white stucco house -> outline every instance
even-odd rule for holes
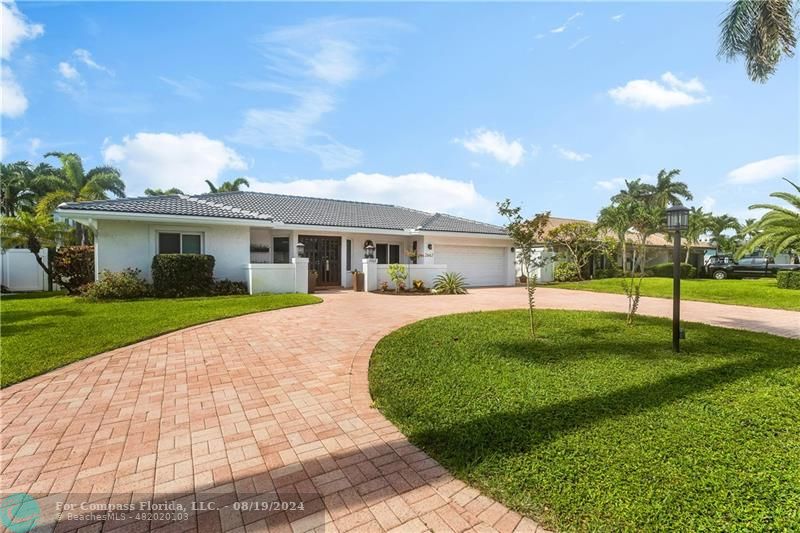
[[[61,204],[55,213],[59,217],[91,226],[95,234],[96,275],[105,270],[120,271],[126,268],[138,268],[148,280],[153,256],[160,253],[203,253],[216,257],[215,277],[247,282],[251,292],[306,292],[308,269],[317,271],[317,287],[351,287],[353,270],[366,272],[368,290],[387,280],[386,270],[389,263],[409,264],[409,281],[422,278],[429,287],[435,276],[443,272],[460,272],[470,286],[501,286],[514,284],[515,269],[512,243],[501,227],[473,220],[390,205],[252,192],[232,192],[189,196],[183,195],[131,198]],[[367,245],[374,246],[374,260],[364,259]],[[298,242],[303,244],[303,257],[298,257]]]

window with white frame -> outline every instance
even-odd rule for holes
[[[377,243],[375,246],[375,251],[378,264],[395,264],[400,262],[400,245],[398,244]]]
[[[199,254],[203,253],[203,241],[201,233],[165,232],[158,232],[158,245],[157,254]]]

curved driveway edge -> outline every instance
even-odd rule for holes
[[[238,317],[189,328],[84,360],[1,390],[2,491],[65,495],[99,502],[140,495],[202,501],[304,501],[304,510],[192,512],[188,521],[171,524],[151,522],[149,529],[224,531],[383,531],[538,531],[542,528],[451,477],[439,464],[415,447],[371,405],[367,377],[370,354],[381,337],[406,323],[446,313],[525,307],[527,298],[521,288],[475,289],[469,296],[403,297],[346,292],[323,293],[324,303]],[[684,301],[685,320],[800,337],[800,313]],[[614,311],[625,311],[625,296],[541,288],[537,293],[538,306]],[[643,297],[640,313],[669,316],[671,301]]]

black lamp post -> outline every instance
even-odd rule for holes
[[[673,321],[672,344],[674,352],[680,352],[680,347],[681,332],[680,325],[680,309],[681,251],[681,232],[685,232],[688,228],[688,223],[689,209],[681,204],[677,204],[670,207],[666,210],[667,222],[667,231],[674,233],[673,282]]]

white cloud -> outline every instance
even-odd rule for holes
[[[727,174],[731,183],[743,184],[756,183],[770,179],[786,177],[790,179],[797,177],[800,172],[800,156],[796,155],[783,155],[770,158],[749,163],[733,170]]]
[[[37,38],[44,33],[44,27],[40,24],[30,23],[25,16],[18,9],[14,2],[3,0],[0,4],[0,58],[3,62],[0,74],[0,114],[12,118],[22,116],[28,107],[28,102],[21,85],[17,82],[12,69],[4,62],[10,60],[13,50],[23,41]]]
[[[73,55],[76,59],[76,60],[93,69],[101,71],[106,73],[110,75],[110,76],[114,76],[114,72],[106,67],[95,62],[91,54],[88,50],[82,49],[77,49],[73,51]]]
[[[17,81],[11,69],[3,63],[0,73],[0,114],[12,118],[21,116],[26,110],[28,106],[28,101],[24,93],[22,88]]]
[[[191,76],[180,80],[173,79],[162,76],[158,78],[164,83],[171,87],[176,95],[192,100],[199,101],[203,99],[202,91],[206,85],[203,81]]]
[[[70,64],[66,62],[60,62],[58,66],[59,73],[65,78],[69,80],[77,79],[81,76],[76,69]]]
[[[617,22],[619,22],[624,18],[624,14],[618,14],[610,17],[612,21]]]
[[[623,188],[625,185],[626,178],[622,177],[618,177],[608,180],[601,180],[596,182],[595,188],[607,190],[617,190]]]
[[[704,197],[701,203],[703,209],[707,212],[711,212],[716,204],[716,200],[715,198],[710,196],[705,196],[707,197]]]
[[[591,36],[585,36],[573,42],[567,49],[570,50],[577,48],[579,46],[589,39],[590,39]]]
[[[28,144],[28,150],[30,154],[35,157],[40,155],[39,151],[42,145],[42,140],[38,138],[34,137],[29,139]]]
[[[561,26],[554,28],[549,31],[552,33],[563,33],[567,28],[571,22],[577,18],[582,16],[584,14],[581,12],[576,12],[567,19]]]
[[[8,142],[6,138],[2,136],[0,136],[0,160],[5,159],[8,148]]]
[[[239,154],[219,140],[210,139],[201,133],[184,133],[180,134],[140,132],[131,137],[126,135],[120,144],[105,143],[103,154],[106,163],[119,167],[131,193],[140,193],[146,188],[167,188],[176,187],[186,192],[203,192],[207,190],[204,179],[216,180],[224,170],[247,170],[247,165]]]
[[[9,60],[13,51],[21,42],[39,37],[44,33],[44,29],[43,25],[30,23],[25,16],[18,9],[14,2],[3,0],[0,4],[0,57],[4,60]]]
[[[557,145],[553,145],[553,148],[559,153],[560,157],[571,161],[582,162],[590,158],[591,158],[591,154],[586,153],[582,153]]]
[[[683,107],[702,103],[710,101],[710,97],[706,95],[706,89],[697,77],[683,82],[670,72],[665,72],[661,77],[661,82],[650,80],[633,80],[622,86],[609,90],[608,93],[616,103],[636,108],[654,107],[660,110],[664,110],[675,107]]]
[[[278,29],[262,37],[260,41],[271,79],[250,81],[235,84],[242,89],[276,92],[291,96],[295,101],[281,108],[252,108],[245,111],[243,124],[231,139],[237,142],[262,148],[271,148],[287,152],[315,154],[320,160],[322,167],[329,170],[350,167],[362,162],[362,152],[339,141],[319,126],[324,116],[335,111],[337,95],[345,86],[366,75],[377,73],[393,51],[382,43],[388,31],[405,27],[393,20],[374,18],[324,18],[310,21],[303,24]]]
[[[462,145],[471,152],[481,154],[487,154],[492,156],[499,161],[512,166],[515,166],[522,162],[525,152],[524,148],[519,140],[508,141],[503,133],[498,131],[480,128],[472,131],[470,136],[464,139],[455,139],[453,141]]]
[[[356,173],[341,179],[300,179],[284,182],[267,182],[249,178],[252,190],[275,193],[394,204],[430,212],[441,212],[484,220],[491,220],[495,215],[495,204],[477,192],[473,183],[445,178],[425,173],[412,173],[394,176],[377,173]]]

